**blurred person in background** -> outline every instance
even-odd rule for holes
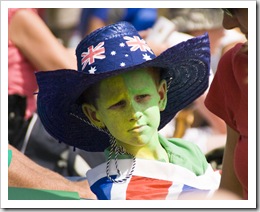
[[[114,23],[120,21],[126,21],[132,23],[138,31],[147,29],[153,26],[157,18],[157,8],[83,8],[82,10],[79,28],[81,33],[83,37],[96,29],[106,25]]]
[[[104,26],[120,21],[126,21],[130,23],[135,26],[138,31],[145,30],[152,27],[156,20],[158,16],[158,8],[82,8],[79,16],[78,25],[68,43],[68,46],[72,47],[76,47],[79,42],[88,34],[93,31]]]
[[[36,96],[33,94],[38,90],[35,76],[35,72],[40,70],[43,71],[65,68],[69,69],[76,67],[76,57],[69,49],[65,48],[53,34],[38,13],[40,11],[44,17],[44,10],[31,8],[10,8],[8,11],[8,140],[10,144],[26,155],[31,159],[41,165],[66,176],[75,175],[83,175],[86,173],[75,173],[75,160],[80,161],[81,166],[85,169],[88,165],[82,158],[78,156],[77,151],[74,152],[72,148],[64,144],[54,145],[57,141],[47,133],[37,115]]]
[[[58,38],[61,43],[66,47],[71,48],[69,47],[73,48],[73,55],[74,53],[75,46],[71,46],[70,44],[71,36],[72,38],[74,32],[77,28],[80,20],[81,8],[45,8],[41,15],[42,18],[48,27],[52,32],[56,38]]]
[[[238,195],[244,199],[248,199],[248,43],[246,42],[237,44],[223,55],[220,61],[215,75],[206,98],[205,104],[208,109],[225,121],[227,128],[227,134],[223,162],[220,189],[228,190]],[[229,30],[238,27],[248,40],[248,8],[230,8],[228,9],[223,9],[224,11],[223,27]]]
[[[9,142],[17,147],[19,140],[18,135],[20,135],[19,130],[21,129],[22,123],[30,119],[36,110],[36,100],[34,94],[37,90],[37,85],[34,72],[38,70],[51,70],[57,68],[65,68],[63,67],[71,68],[76,67],[76,61],[75,57],[71,55],[67,49],[60,44],[42,20],[37,13],[37,9],[28,9],[30,8],[20,9],[13,8],[8,10],[8,71],[8,98],[9,104]]]

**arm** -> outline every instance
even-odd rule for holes
[[[57,39],[51,32],[47,26],[39,16],[35,13],[29,10],[23,9],[16,12],[9,25],[9,38],[25,56],[37,69],[45,71],[46,70],[50,70],[64,68],[76,69],[76,57],[71,54]]]
[[[227,139],[224,154],[223,160],[222,173],[220,185],[220,189],[228,190],[229,191],[233,192],[238,195],[242,198],[243,193],[242,191],[242,187],[236,176],[234,168],[234,151],[239,137],[238,133],[228,126],[227,127]]]
[[[74,192],[78,192],[80,197],[90,199],[96,199],[95,195],[91,191],[87,180],[82,181],[78,182],[72,182],[68,180],[62,176],[48,169],[42,167],[38,165],[32,161],[20,152],[10,145],[7,147],[12,150],[12,155],[13,155],[11,163],[8,169],[8,186],[16,187],[33,188],[39,189],[58,190],[70,191]]]

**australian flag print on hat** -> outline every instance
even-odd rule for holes
[[[78,71],[80,71],[91,74],[95,74],[107,72],[114,70],[122,69],[132,67],[130,66],[141,64],[156,57],[154,53],[142,38],[137,34],[135,30],[131,33],[131,28],[125,28],[126,32],[120,32],[127,35],[123,36],[116,36],[113,38],[110,37],[116,34],[113,32],[114,28],[107,28],[104,33],[100,34],[97,38],[95,35],[97,32],[90,38],[89,36],[87,40],[83,40],[78,46],[84,46],[84,48],[77,48],[78,67]],[[102,30],[103,28],[99,29]]]

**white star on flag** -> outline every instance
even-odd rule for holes
[[[147,60],[151,60],[151,59],[150,55],[144,54],[142,54],[143,58],[143,59],[147,61]]]
[[[90,74],[94,74],[97,70],[96,71],[96,67],[91,67],[91,69],[89,71]]]
[[[119,66],[124,67],[125,65],[125,63],[123,62],[119,64],[121,65]]]
[[[116,55],[116,51],[111,51],[111,55]]]

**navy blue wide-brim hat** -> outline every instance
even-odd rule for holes
[[[190,39],[168,49],[157,57],[141,37],[133,26],[127,22],[118,22],[118,23],[103,27],[86,36],[77,46],[76,51],[78,70],[71,70],[67,69],[36,73],[39,90],[37,101],[38,114],[47,132],[59,141],[83,150],[95,152],[103,151],[110,145],[109,140],[109,136],[105,133],[100,131],[91,125],[88,119],[84,114],[80,105],[76,102],[80,96],[89,86],[105,78],[138,68],[157,67],[163,71],[163,78],[168,82],[167,104],[166,109],[161,112],[161,121],[158,131],[162,128],[175,116],[177,112],[186,107],[202,94],[208,88],[208,82],[210,66],[210,54],[209,39],[207,34]]]

